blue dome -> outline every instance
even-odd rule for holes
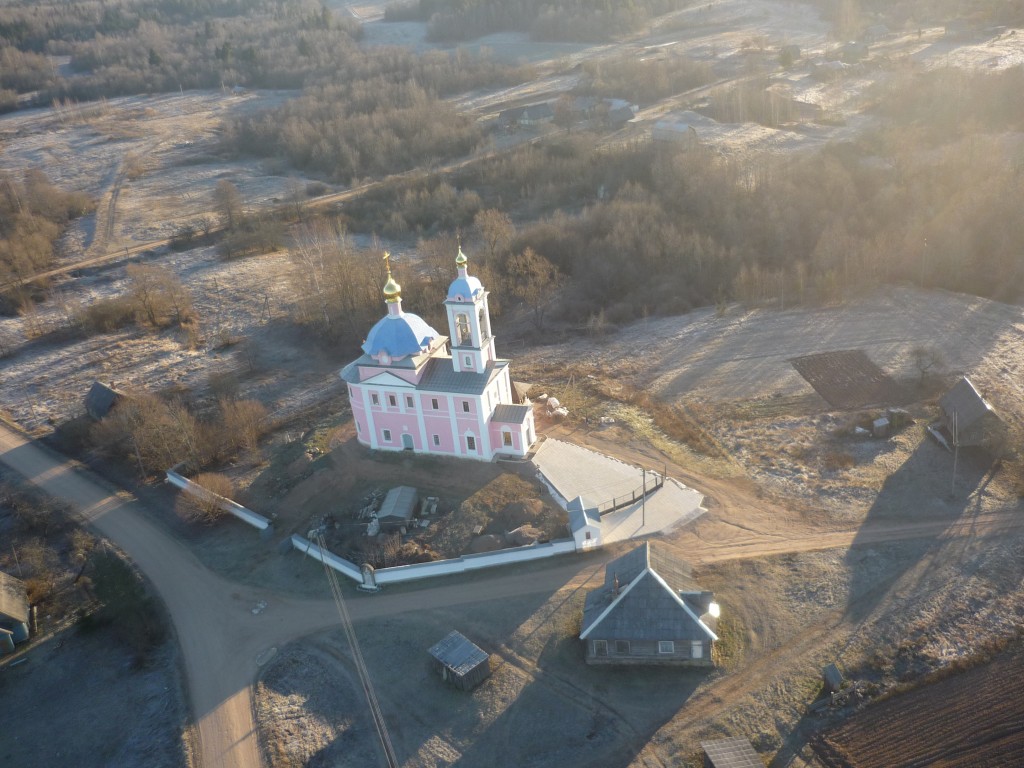
[[[376,357],[382,350],[394,358],[417,354],[440,334],[417,315],[409,313],[403,313],[398,315],[387,315],[376,323],[370,331],[366,340],[362,346],[363,352]]]
[[[450,285],[447,295],[447,300],[471,300],[476,296],[477,292],[483,291],[483,287],[481,281],[474,276],[469,276],[465,277],[457,277]]]

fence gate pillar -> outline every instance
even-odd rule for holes
[[[364,563],[361,567],[361,572],[363,581],[362,586],[363,589],[367,589],[376,590],[378,587],[375,576],[375,570],[373,566],[368,563]]]

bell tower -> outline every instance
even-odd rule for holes
[[[488,364],[494,361],[496,357],[487,301],[487,294],[479,279],[468,274],[468,259],[463,252],[460,244],[456,261],[458,275],[449,287],[445,303],[450,333],[453,367],[456,372],[469,372],[482,373]]]

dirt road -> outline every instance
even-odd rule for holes
[[[168,608],[183,655],[201,765],[246,768],[263,764],[253,721],[251,687],[259,668],[282,644],[338,622],[334,605],[326,600],[309,600],[231,583],[211,572],[146,514],[140,502],[127,493],[113,491],[92,474],[0,424],[0,461],[49,493],[71,504],[93,528],[122,548],[146,574]],[[555,591],[566,585],[581,585],[599,577],[603,564],[617,552],[605,551],[547,562],[524,570],[502,569],[464,581],[425,582],[374,596],[360,596],[350,600],[350,611],[356,620]],[[935,521],[906,524],[879,524],[854,530],[824,532],[808,530],[788,535],[746,527],[741,535],[704,540],[694,549],[695,561],[704,562],[829,548],[928,537],[979,537],[1024,528],[1024,520],[1010,514],[983,514],[962,523]],[[721,519],[728,510],[723,508],[713,523],[723,534],[729,526],[740,528]],[[683,547],[700,535],[688,531],[676,541]]]

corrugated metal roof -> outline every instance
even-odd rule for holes
[[[11,618],[18,622],[27,623],[29,616],[29,605],[25,583],[13,576],[0,571],[0,614]]]
[[[516,424],[521,424],[525,423],[531,410],[531,406],[524,405],[504,404],[498,404],[490,421],[501,423]]]
[[[951,423],[954,411],[957,415],[957,422],[958,428],[968,428],[977,421],[988,413],[994,413],[991,405],[984,400],[967,377],[963,377],[940,399],[939,404],[942,410]]]
[[[454,630],[428,650],[430,654],[460,677],[465,675],[481,664],[488,660],[488,654],[483,651],[459,632]]]
[[[764,764],[753,748],[748,740],[737,737],[708,742],[702,742],[701,746],[714,768],[764,768]]]
[[[377,516],[381,522],[411,520],[417,501],[417,493],[415,488],[408,486],[398,486],[389,490],[382,504]]]

